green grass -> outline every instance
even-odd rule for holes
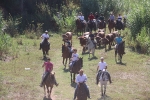
[[[149,86],[150,80],[150,57],[145,55],[140,54],[130,51],[130,49],[126,48],[126,53],[123,57],[123,61],[124,65],[116,64],[114,57],[114,51],[113,49],[107,52],[104,52],[104,49],[96,49],[95,54],[97,58],[90,61],[88,59],[88,54],[82,55],[81,54],[82,49],[76,36],[73,36],[73,47],[77,49],[80,57],[83,57],[83,67],[84,71],[88,78],[87,84],[89,87],[92,99],[90,100],[103,100],[105,99],[100,97],[100,87],[95,84],[95,80],[97,65],[100,60],[99,57],[103,56],[108,65],[108,70],[111,75],[113,83],[108,85],[106,94],[108,95],[105,100],[146,100],[150,99],[150,84]],[[2,77],[2,88],[0,86],[0,100],[43,100],[44,95],[43,88],[40,88],[39,85],[43,71],[42,65],[43,63],[42,56],[42,52],[39,48],[39,44],[42,40],[31,39],[27,39],[24,37],[22,37],[22,45],[17,45],[17,38],[12,41],[17,48],[12,50],[12,52],[15,52],[16,58],[12,60],[0,61],[0,70],[1,72],[0,77]],[[62,39],[61,35],[55,34],[50,39],[51,45],[51,49],[49,52],[49,56],[54,64],[54,69],[57,80],[59,84],[58,88],[54,86],[53,91],[53,100],[72,100],[74,92],[74,88],[75,84],[70,84],[70,73],[64,70],[64,67],[62,63],[61,51]],[[30,70],[25,70],[25,67],[30,67]]]

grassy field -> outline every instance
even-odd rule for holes
[[[87,75],[88,79],[87,83],[89,87],[91,95],[92,100],[150,100],[150,84],[149,86],[150,80],[150,57],[145,55],[140,54],[133,52],[128,48],[126,48],[126,53],[123,57],[123,64],[116,64],[114,57],[114,51],[113,49],[107,52],[104,51],[104,49],[96,49],[95,54],[97,59],[88,60],[88,54],[82,55],[81,53],[82,49],[76,36],[73,36],[73,47],[77,49],[80,57],[83,57],[83,65],[84,73]],[[42,56],[42,52],[39,48],[39,44],[41,40],[37,39],[27,39],[23,37],[19,38],[13,40],[13,44],[16,44],[16,47],[11,52],[15,51],[16,54],[12,54],[17,58],[7,57],[6,61],[0,61],[0,78],[2,78],[0,85],[0,96],[0,100],[48,100],[44,96],[43,88],[39,87],[39,85],[43,71],[42,65],[43,63]],[[54,69],[57,81],[58,81],[59,85],[58,87],[54,86],[53,93],[53,97],[52,95],[53,100],[72,100],[73,97],[75,84],[71,84],[70,79],[70,74],[68,70],[64,70],[64,67],[62,63],[61,51],[62,39],[61,35],[55,34],[50,39],[51,45],[51,49],[49,52],[49,56],[54,64]],[[100,87],[95,84],[95,80],[97,65],[100,60],[101,55],[108,64],[108,70],[111,75],[113,84],[108,84],[106,93],[107,97],[101,99],[100,92]],[[22,45],[17,44],[18,41],[22,41]],[[25,70],[25,67],[29,67],[31,70]]]

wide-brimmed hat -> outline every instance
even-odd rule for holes
[[[49,31],[46,30],[45,32],[47,33]]]

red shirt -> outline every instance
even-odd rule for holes
[[[48,71],[52,71],[53,67],[53,64],[50,62],[44,62],[45,68],[45,72]]]
[[[95,18],[93,14],[92,15],[90,14],[88,18],[90,19],[88,20],[93,20]]]

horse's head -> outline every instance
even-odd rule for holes
[[[44,38],[43,43],[48,43],[48,39],[46,38]]]
[[[81,57],[80,56],[79,61],[81,65],[82,68],[83,66],[83,57]]]

